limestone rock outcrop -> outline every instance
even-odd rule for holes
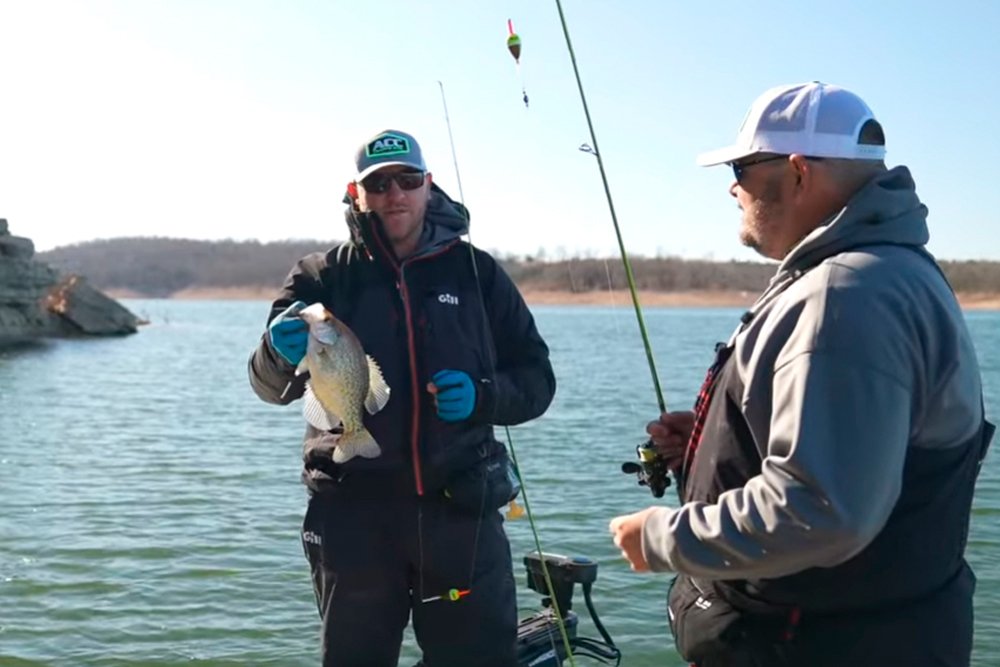
[[[72,275],[64,276],[46,264],[34,259],[34,244],[30,239],[10,234],[7,220],[0,218],[0,346],[32,341],[40,338],[91,335],[103,336],[136,333],[140,320],[122,305],[88,284],[84,277]]]

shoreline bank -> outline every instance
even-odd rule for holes
[[[639,303],[644,307],[746,307],[752,304],[757,296],[757,292],[714,290],[697,290],[678,292],[639,291]],[[631,299],[628,290],[577,292],[524,289],[522,293],[529,306],[550,305],[570,305],[608,307],[631,307]],[[277,293],[277,287],[239,287],[235,288],[190,288],[176,292],[165,298],[173,300],[248,300],[271,301]],[[1000,310],[1000,293],[958,293],[959,304],[966,310]],[[108,290],[104,293],[115,299],[145,299],[150,297],[127,290]]]

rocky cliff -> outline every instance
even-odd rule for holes
[[[34,244],[29,238],[10,235],[7,219],[0,219],[0,346],[46,338],[87,335],[119,335],[137,332],[138,318],[118,303],[87,284],[84,278],[73,275],[63,276],[47,265],[34,259]]]

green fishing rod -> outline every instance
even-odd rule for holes
[[[593,147],[585,144],[579,149],[596,157],[614,228],[620,253],[652,380],[660,413],[666,412],[666,405],[656,369],[652,350],[638,297],[631,265],[624,244],[606,174],[590,114],[565,17],[560,0],[555,0],[579,92]],[[622,465],[622,472],[638,475],[639,484],[648,486],[655,497],[662,497],[670,481],[665,461],[658,456],[651,440],[636,447],[639,463],[630,462]]]

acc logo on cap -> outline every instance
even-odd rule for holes
[[[387,134],[381,136],[368,144],[366,147],[366,155],[371,158],[402,154],[406,154],[410,152],[410,145],[407,138],[391,134]]]

